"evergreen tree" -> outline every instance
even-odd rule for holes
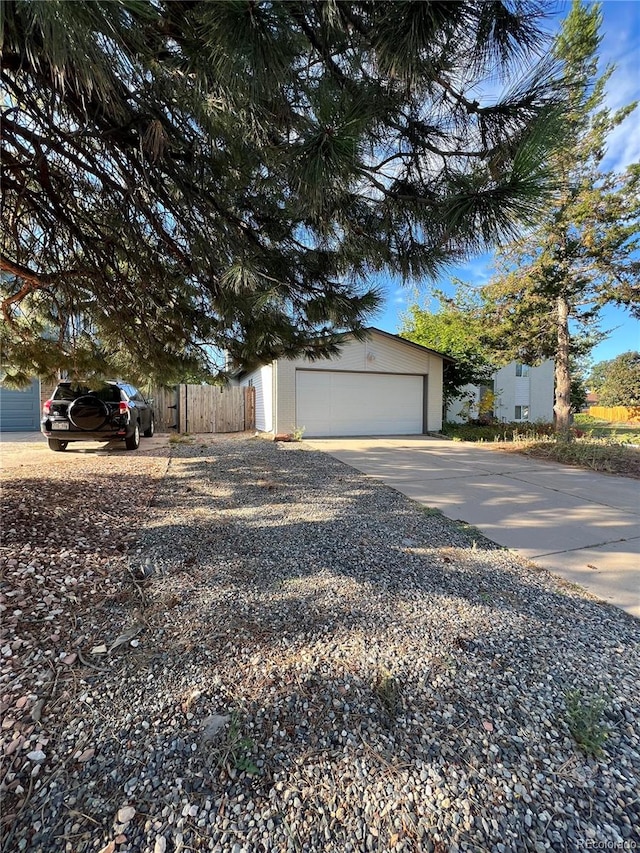
[[[602,10],[598,4],[585,5],[575,0],[555,46],[555,55],[565,63],[571,86],[567,138],[551,159],[551,166],[557,176],[560,191],[537,226],[506,247],[499,255],[497,276],[483,290],[486,323],[492,330],[489,338],[492,346],[508,357],[532,364],[549,356],[555,359],[555,399],[556,431],[561,435],[569,435],[571,400],[571,357],[584,355],[598,338],[592,333],[601,308],[608,303],[623,305],[638,315],[639,307],[638,275],[640,271],[638,251],[640,166],[634,163],[622,174],[601,171],[608,135],[635,109],[633,103],[613,113],[603,106],[605,88],[614,70],[609,66],[600,77],[596,76]],[[587,335],[571,334],[573,325]]]
[[[545,43],[538,2],[361,2],[223,0],[115,0],[110,3],[8,0],[2,3],[2,240],[0,247],[4,364],[17,377],[64,368],[77,373],[93,370],[168,378],[217,370],[216,354],[224,350],[244,365],[284,355],[326,356],[335,352],[343,329],[361,334],[380,297],[368,282],[374,272],[388,269],[413,279],[438,273],[444,265],[509,235],[544,203],[546,151],[555,131],[559,94],[553,64],[544,59]],[[493,98],[498,81],[506,93]]]

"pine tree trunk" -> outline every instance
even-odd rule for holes
[[[555,360],[555,402],[554,409],[556,435],[565,440],[569,440],[571,422],[570,405],[571,380],[569,358],[569,328],[568,324],[569,308],[567,301],[560,295],[556,301],[557,339],[557,348]]]

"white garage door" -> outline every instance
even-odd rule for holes
[[[423,428],[423,377],[410,375],[376,374],[313,370],[307,371],[299,370],[296,374],[296,420],[298,428],[304,428],[304,436],[326,436],[420,434]]]

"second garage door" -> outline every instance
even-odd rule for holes
[[[34,379],[28,388],[21,390],[14,390],[0,387],[0,432],[35,431],[40,429],[40,380]]]
[[[298,428],[304,428],[304,436],[397,435],[419,434],[423,433],[423,376],[311,370],[297,370],[296,375],[296,420]]]

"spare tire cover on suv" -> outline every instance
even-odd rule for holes
[[[89,395],[85,395],[73,401],[68,408],[68,415],[69,419],[78,429],[82,430],[91,431],[100,429],[105,423],[109,416],[109,409],[105,402],[94,396]]]

